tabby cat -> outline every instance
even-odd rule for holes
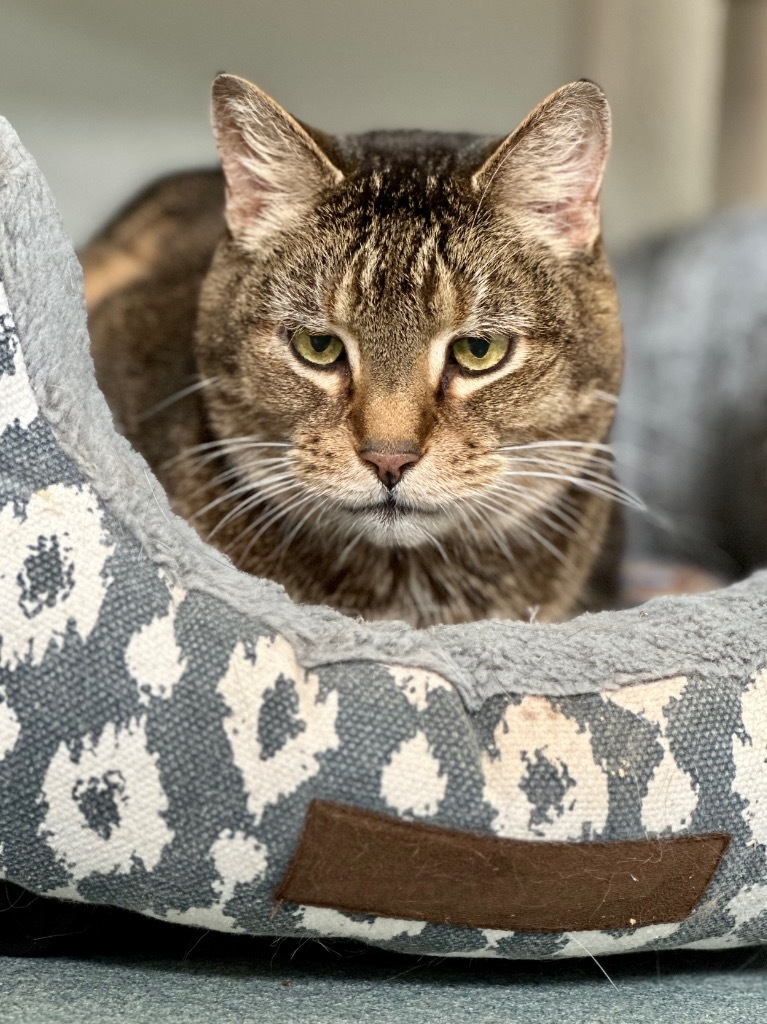
[[[181,174],[158,183],[125,210],[82,253],[96,372],[120,428],[150,463],[177,511],[244,570],[280,581],[298,601],[322,602],[368,618],[399,618],[419,626],[495,617],[554,620],[606,601],[613,584],[614,511],[623,496],[612,475],[607,442],[622,370],[622,341],[614,285],[601,241],[598,197],[610,139],[609,107],[598,85],[579,81],[553,92],[506,138],[400,131],[331,137],[299,123],[259,89],[234,75],[220,75],[213,86],[213,124],[223,171]]]

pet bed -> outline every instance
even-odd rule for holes
[[[42,176],[6,122],[0,122],[0,756],[0,877],[60,899],[116,905],[162,919],[247,934],[348,937],[411,953],[522,958],[547,958],[665,948],[718,948],[767,940],[767,573],[713,594],[653,600],[639,609],[585,616],[560,625],[489,622],[419,631],[399,623],[360,623],[326,608],[296,606],[276,584],[242,575],[174,515],[147,465],[115,431],[91,366],[79,267]]]

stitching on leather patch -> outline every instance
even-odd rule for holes
[[[274,897],[278,901],[421,921],[500,930],[553,932],[630,928],[684,921],[702,897],[730,842],[730,835],[717,833],[631,841],[570,843],[514,840],[396,819],[356,807],[318,800],[311,802],[297,849]]]

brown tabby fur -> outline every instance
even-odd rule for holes
[[[554,94],[507,140],[415,132],[374,133],[332,139],[299,125],[254,86],[222,75],[214,88],[214,122],[228,186],[219,172],[190,173],[164,180],[132,203],[82,254],[97,375],[121,429],[148,460],[178,512],[246,571],[279,580],[296,600],[324,603],[370,618],[400,618],[419,626],[492,617],[558,619],[604,600],[612,581],[608,537],[613,505],[591,486],[606,469],[596,448],[608,435],[622,368],[622,344],[613,282],[599,236],[597,195],[610,132],[606,103],[593,83],[576,83]],[[451,339],[490,330],[519,338],[505,367],[469,379],[448,358]],[[306,366],[291,349],[290,333],[299,328],[342,336],[349,360],[329,370]],[[370,448],[421,455],[390,493],[358,453]],[[507,452],[501,447],[554,440],[569,444]],[[582,173],[592,184],[572,200]]]

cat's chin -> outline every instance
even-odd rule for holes
[[[385,502],[362,507],[348,508],[348,514],[353,517],[355,530],[361,533],[368,542],[380,547],[417,548],[434,541],[442,534],[445,523],[445,516],[441,510],[426,508],[400,502],[396,504]]]

